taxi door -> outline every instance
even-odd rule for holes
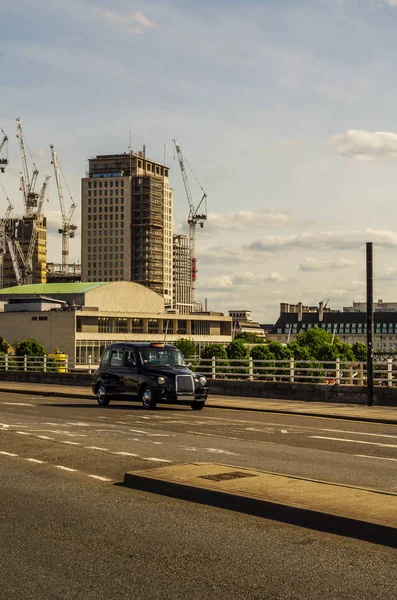
[[[124,393],[134,395],[138,395],[139,385],[139,379],[140,373],[136,353],[134,349],[125,349],[124,354],[123,361],[123,365],[121,377],[121,384],[120,389],[121,393]]]

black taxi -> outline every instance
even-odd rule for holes
[[[204,407],[208,394],[208,386],[206,377],[200,374],[193,373],[185,362],[183,355],[174,345],[158,343],[121,342],[109,345],[105,350],[101,358],[100,365],[93,374],[92,389],[100,406],[107,406],[112,398],[131,397],[141,402],[144,408],[153,410],[158,402],[190,404],[192,410],[200,410]]]

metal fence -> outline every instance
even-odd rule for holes
[[[346,362],[339,359],[332,361],[304,361],[291,358],[287,360],[256,360],[251,357],[247,359],[202,359],[195,357],[190,359],[192,369],[203,374],[212,379],[219,379],[260,381],[309,382],[330,385],[366,385],[366,362]],[[98,360],[91,357],[78,358],[62,354],[58,356],[24,356],[6,355],[0,356],[0,371],[43,372],[64,373],[73,372],[92,373],[98,365]],[[374,379],[375,385],[381,385],[390,387],[397,386],[397,361],[392,358],[374,362]]]

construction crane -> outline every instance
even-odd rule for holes
[[[16,244],[18,244],[18,249],[21,251],[19,244],[19,242],[11,239],[9,235],[6,235],[5,238],[9,251],[10,256],[12,261],[14,271],[17,285],[23,285],[23,279],[19,265],[18,259],[15,251],[16,247]]]
[[[4,256],[6,252],[6,248],[7,244],[6,235],[7,225],[11,215],[13,207],[2,183],[0,182],[8,202],[8,206],[6,210],[5,216],[0,220],[0,289],[2,289],[4,285],[4,275],[3,277],[4,269]]]
[[[70,196],[72,202],[69,211],[66,213],[61,178],[61,170],[55,150],[54,145],[50,145],[52,157],[52,162],[54,169],[62,218],[62,228],[58,229],[58,233],[62,234],[62,273],[68,273],[69,257],[69,248],[70,238],[74,238],[77,227],[73,222],[74,214],[76,207],[72,197]]]
[[[3,136],[3,138],[1,142],[0,143],[0,172],[4,173],[5,169],[9,162],[8,157],[8,138],[3,129],[0,126],[0,130]]]
[[[27,252],[23,261],[23,256],[22,249],[20,253],[24,268],[24,284],[32,284],[33,268],[33,256],[38,234],[38,223],[42,208],[48,183],[50,177],[47,175],[38,196],[37,208],[32,221],[32,232]],[[18,240],[16,243],[18,250],[20,247]]]
[[[37,209],[39,198],[39,194],[35,190],[36,185],[39,172],[33,160],[33,171],[30,177],[28,166],[26,152],[26,143],[24,137],[21,121],[18,117],[16,120],[17,124],[17,138],[19,139],[22,161],[22,165],[23,171],[20,176],[21,186],[21,190],[23,193],[25,216],[32,217]]]
[[[189,212],[187,222],[189,226],[189,244],[191,256],[191,302],[194,310],[195,298],[195,293],[197,274],[197,264],[195,247],[196,226],[199,224],[202,228],[207,218],[207,208],[206,203],[207,195],[201,185],[198,181],[186,159],[183,155],[180,146],[176,140],[173,140],[179,163],[189,207]],[[196,208],[193,203],[192,196],[185,167],[185,163],[188,165],[200,188],[203,193],[202,197]]]

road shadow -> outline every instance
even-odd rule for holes
[[[78,404],[65,401],[61,403],[41,403],[40,406],[51,407],[68,408],[93,409],[99,412],[106,412],[114,410],[125,410],[137,412],[154,413],[176,411],[180,412],[191,411],[190,407],[186,405],[166,405],[168,404],[157,405],[155,409],[151,410],[145,409],[140,405],[132,404],[126,404],[122,403],[118,404],[114,403],[105,407],[100,407],[94,403],[86,404],[80,403]]]

